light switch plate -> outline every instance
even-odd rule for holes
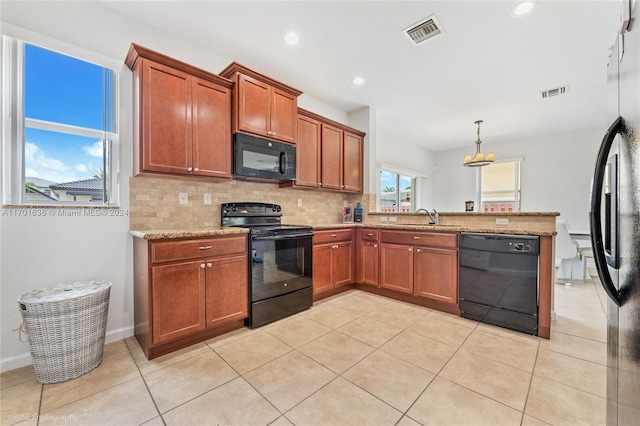
[[[297,200],[297,207],[302,207],[302,200],[303,199],[299,198]]]
[[[508,225],[509,221],[509,219],[507,218],[496,218],[496,225]]]
[[[180,205],[184,205],[188,204],[188,193],[186,192],[179,192],[178,195],[178,200]]]
[[[204,196],[204,204],[206,204],[210,205],[212,201],[210,193],[205,193]]]

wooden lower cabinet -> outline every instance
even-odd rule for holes
[[[382,231],[380,250],[380,287],[386,289],[432,300],[451,305],[458,305],[458,261],[457,234],[443,234],[420,232],[392,231]]]
[[[148,360],[243,326],[248,313],[248,247],[246,234],[202,239],[150,240],[134,238],[134,306],[135,334]]]
[[[404,293],[413,294],[413,288],[414,272],[413,265],[414,258],[413,255],[413,247],[408,245],[386,244],[380,244],[380,287]]]
[[[353,229],[328,230],[318,231],[314,232],[313,257],[313,290],[314,296],[328,292],[340,286],[354,283],[354,254],[353,233]]]
[[[359,283],[379,287],[379,258],[380,254],[379,241],[379,230],[372,228],[358,228],[357,233],[356,260],[356,281]]]
[[[216,259],[207,262],[206,285],[206,326],[214,326],[226,322],[239,319],[243,319],[248,316],[248,276],[246,272],[248,268],[248,259],[246,254]]]
[[[457,250],[421,247],[415,249],[414,262],[414,295],[428,298],[454,305],[458,303],[458,267]]]
[[[152,267],[151,282],[153,325],[152,342],[156,344],[166,342],[202,330],[206,327],[205,320],[205,307],[203,302],[205,294],[205,269],[201,267],[202,261],[184,262]]]

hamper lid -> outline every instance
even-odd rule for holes
[[[77,282],[69,284],[62,284],[47,288],[38,290],[34,290],[24,294],[18,298],[18,302],[27,304],[32,303],[41,303],[54,302],[72,299],[96,293],[111,287],[111,282],[107,281],[92,281],[90,282]]]

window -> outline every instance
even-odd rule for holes
[[[520,185],[520,179],[521,159],[498,162],[479,168],[479,188],[478,195],[480,206],[480,211],[485,212],[507,212],[520,211],[520,198],[521,194]]]
[[[388,170],[381,169],[380,172],[380,189],[379,196],[381,212],[411,212],[415,210],[414,206],[415,200],[415,177]]]
[[[11,95],[11,103],[3,105],[4,129],[3,135],[5,182],[3,203],[8,204],[47,204],[114,205],[117,199],[116,172],[117,124],[116,120],[117,102],[117,73],[111,69],[4,36],[3,41],[3,89]]]

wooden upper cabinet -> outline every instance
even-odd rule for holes
[[[192,145],[191,106],[191,79],[188,74],[152,61],[143,59],[140,64],[140,87],[145,88],[141,92],[141,111],[140,124],[142,136],[141,171],[152,171],[183,174],[192,163],[191,149]]]
[[[247,132],[265,136],[270,129],[270,87],[265,83],[244,75],[238,75],[237,94],[237,130],[242,130]],[[234,134],[236,130],[234,127]]]
[[[363,192],[363,137],[345,130],[343,141],[343,177],[344,191]]]
[[[302,115],[298,115],[298,140],[296,148],[297,154],[297,177],[295,185],[300,186],[316,188],[320,186],[321,182],[321,178],[320,174],[321,168],[321,123],[317,120]]]
[[[226,79],[132,43],[125,63],[133,71],[134,105],[133,123],[134,129],[134,174],[149,172],[231,178],[231,99],[233,83]]]
[[[273,133],[271,136],[283,141],[295,144],[297,141],[297,97],[277,88],[272,88],[271,129]]]
[[[322,177],[321,184],[322,188],[329,189],[343,189],[343,178],[342,174],[343,166],[343,139],[344,133],[342,129],[323,123],[322,126],[321,173]]]
[[[193,132],[192,138],[193,142],[192,152],[194,173],[201,175],[225,178],[230,178],[232,169],[231,120],[231,110],[230,106],[231,96],[230,89],[219,86],[208,81],[197,78],[193,78],[192,92],[193,98],[192,108]]]
[[[220,75],[232,80],[237,84],[234,93],[233,124],[232,133],[244,132],[293,144],[297,142],[297,98],[302,92],[254,71],[234,62],[222,71]]]
[[[281,187],[291,186],[326,189],[334,191],[346,191],[359,193],[363,192],[364,133],[306,110],[298,108],[297,178],[296,182],[280,182]]]

